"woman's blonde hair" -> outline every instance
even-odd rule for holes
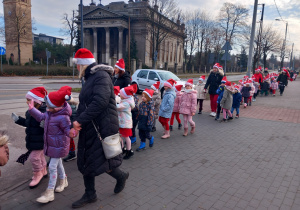
[[[80,80],[83,76],[84,78],[85,71],[88,66],[89,65],[80,65],[80,69],[79,72],[80,70],[79,75]]]

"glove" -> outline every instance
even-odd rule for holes
[[[19,116],[14,113],[11,114],[11,119],[15,120],[13,121],[15,122],[19,120]]]
[[[43,128],[44,128],[45,122],[43,119],[40,123],[40,127]]]

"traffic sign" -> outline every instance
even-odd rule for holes
[[[6,49],[4,47],[0,47],[0,55],[4,55],[6,53]]]
[[[222,50],[229,51],[227,50],[232,50],[232,48],[229,42],[227,40],[225,44],[222,49]]]

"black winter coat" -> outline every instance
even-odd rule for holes
[[[113,86],[111,77],[114,69],[110,66],[104,65],[97,65],[94,63],[87,67],[85,71],[85,82],[80,93],[76,119],[81,125],[82,129],[79,134],[78,149],[78,158],[77,163],[79,171],[84,175],[91,176],[96,176],[108,171],[121,165],[122,161],[122,153],[114,158],[107,160],[105,157],[102,146],[91,120],[93,120],[98,128],[102,138],[105,138],[111,135],[117,134],[119,129],[118,120],[118,116]]]
[[[286,86],[288,85],[288,78],[286,74],[281,73],[278,78],[277,81],[277,82],[281,82],[282,83]]]
[[[204,89],[207,89],[209,85],[209,94],[217,94],[216,92],[218,88],[221,83],[223,77],[218,71],[217,73],[211,72],[209,76],[205,85]]]
[[[20,116],[19,115],[19,119],[16,121],[16,125],[17,124],[27,128],[25,129],[26,137],[25,136],[26,143],[26,148],[29,150],[43,150],[44,146],[44,137],[43,139],[44,132],[44,128],[40,127],[40,122],[36,121],[30,114],[27,110],[24,118]],[[47,112],[46,111],[46,107],[45,103],[42,103],[42,104],[38,110],[43,113]]]
[[[123,75],[122,77],[118,78],[113,77],[113,85],[115,86],[119,86],[120,88],[121,89],[128,86],[129,85],[131,85],[131,78],[130,73],[126,71]]]

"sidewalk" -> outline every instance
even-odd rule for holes
[[[158,125],[158,131],[154,133],[155,141],[154,147],[135,154],[130,160],[124,160],[121,168],[129,172],[130,176],[124,191],[117,195],[112,194],[115,182],[112,178],[105,174],[96,178],[96,187],[99,200],[95,203],[87,206],[82,209],[179,209],[202,209],[221,210],[244,209],[250,210],[259,209],[267,209],[274,210],[279,209],[300,210],[300,154],[299,106],[300,100],[299,93],[300,81],[297,81],[290,83],[283,96],[269,97],[258,97],[257,101],[250,107],[241,110],[241,118],[227,123],[220,123],[213,120],[209,115],[209,101],[204,102],[206,112],[194,117],[197,127],[195,134],[183,138],[182,131],[176,130],[177,124],[175,124],[171,139],[161,140],[162,130]],[[0,197],[1,210],[5,209],[70,209],[72,203],[81,197],[84,192],[82,175],[77,170],[76,161],[64,163],[70,186],[64,192],[55,194],[55,201],[45,205],[38,204],[34,201],[46,189],[48,179],[44,180],[38,188],[32,190],[28,188],[28,182],[14,189]],[[23,174],[30,180],[32,174]],[[6,180],[0,179],[0,186]],[[134,149],[139,146],[135,144]]]

